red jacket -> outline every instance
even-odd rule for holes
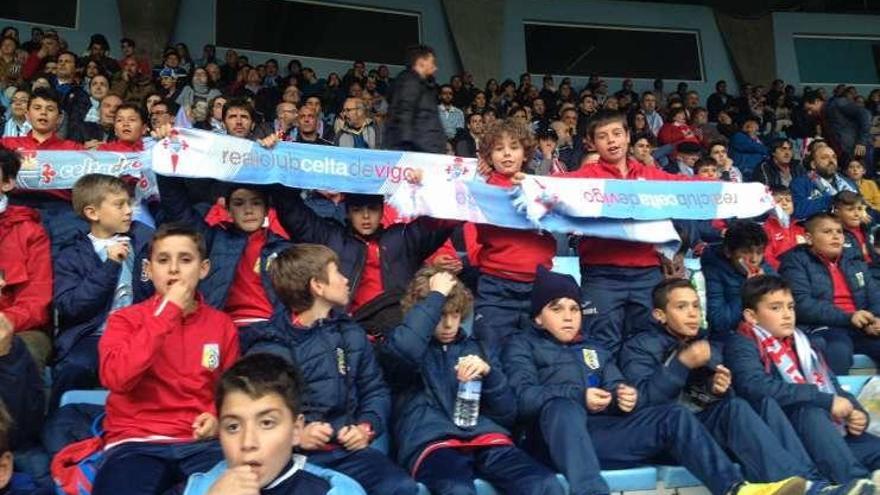
[[[700,144],[700,138],[689,125],[685,124],[679,125],[671,122],[663,124],[658,134],[658,141],[661,145],[672,144],[676,144],[680,142],[687,141]]]
[[[0,292],[0,311],[10,320],[16,332],[45,328],[49,322],[49,309],[52,299],[53,277],[49,238],[40,221],[39,214],[31,208],[19,206],[8,206],[5,212],[0,214],[0,269],[3,270],[6,284]]]
[[[533,282],[538,265],[551,269],[556,249],[556,240],[549,232],[514,229],[485,224],[477,224],[477,241],[481,246],[478,256],[478,263],[481,273],[519,282]],[[512,187],[511,179],[496,172],[491,175],[487,181],[488,184],[508,188]]]
[[[605,265],[620,267],[645,267],[660,266],[660,261],[653,245],[649,243],[587,237],[582,237],[578,247],[581,266]],[[628,172],[627,176],[622,176],[617,166],[601,161],[592,165],[583,167],[573,172],[562,174],[559,177],[574,178],[616,179],[623,180],[655,180],[684,181],[692,179],[678,174],[670,174],[657,168],[645,165],[629,157],[627,162]]]
[[[768,243],[765,249],[764,259],[773,269],[778,271],[780,263],[779,258],[790,249],[804,242],[805,230],[801,225],[791,222],[788,228],[783,227],[776,216],[771,215],[766,220],[763,227],[768,238]]]
[[[102,385],[110,390],[104,423],[107,445],[131,439],[149,439],[157,441],[192,441],[194,420],[205,411],[216,415],[214,405],[214,389],[222,373],[236,361],[239,355],[239,343],[236,329],[230,317],[200,301],[194,314],[184,316],[180,308],[170,302],[164,303],[160,294],[145,301],[119,310],[110,315],[106,329],[99,343],[99,374]]]
[[[84,150],[85,148],[82,144],[74,141],[59,138],[55,133],[42,143],[33,138],[33,131],[30,131],[26,136],[16,137],[6,137],[0,138],[0,145],[18,152],[21,154],[23,159],[22,168],[31,167],[41,167],[43,164],[36,163],[34,159],[32,163],[29,162],[32,154],[27,152],[40,151],[53,151]],[[69,190],[59,190],[27,191],[17,190],[14,194],[26,194],[32,196],[43,194],[67,201],[71,200],[71,194]]]
[[[144,151],[143,141],[140,139],[134,143],[129,143],[118,140],[100,144],[96,150],[100,151],[135,152]]]

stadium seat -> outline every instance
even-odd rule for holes
[[[872,377],[867,375],[848,375],[846,376],[838,376],[838,381],[844,390],[854,395],[858,395],[864,384]]]
[[[580,283],[581,278],[579,257],[575,256],[558,256],[553,258],[553,271],[559,273],[571,275]]]
[[[105,405],[109,391],[105,390],[71,390],[64,393],[61,398],[60,405],[62,407],[68,404],[84,404]]]
[[[877,366],[871,358],[866,355],[860,354],[854,354],[853,359],[853,363],[850,369],[851,370],[850,374],[867,375],[871,375],[876,372]]]
[[[635,468],[616,470],[603,470],[601,473],[612,492],[643,491],[651,491],[655,490],[657,486],[658,472],[655,467],[645,466]],[[564,486],[567,486],[567,482]]]
[[[704,484],[695,477],[685,468],[681,466],[657,466],[657,480],[662,484],[663,488],[668,490],[692,487],[698,487]]]

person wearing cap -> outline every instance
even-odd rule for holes
[[[692,177],[695,175],[694,170],[694,165],[700,157],[702,153],[702,148],[699,144],[689,141],[682,141],[677,144],[675,150],[675,162],[670,162],[665,168],[666,171],[673,174],[679,174],[688,177]]]
[[[601,475],[601,468],[621,468],[649,463],[662,455],[685,467],[706,485],[713,494],[739,494],[802,493],[806,484],[804,478],[789,478],[777,483],[753,484],[744,481],[737,468],[694,414],[679,404],[646,405],[636,389],[626,383],[611,353],[582,332],[581,290],[574,278],[538,267],[530,304],[532,328],[518,338],[509,340],[502,359],[505,372],[517,398],[520,419],[529,422],[531,429],[528,439],[538,451],[545,452],[551,464],[567,478],[573,495],[606,494],[611,491]]]
[[[558,136],[555,130],[548,125],[539,127],[535,133],[537,144],[537,151],[527,167],[536,175],[547,176],[566,172],[567,168],[564,162],[561,161],[557,150]]]
[[[371,318],[369,322],[361,318],[362,326],[371,334],[387,330],[400,322],[399,300],[415,273],[434,252],[444,244],[457,223],[440,221],[427,217],[421,217],[409,223],[396,223],[384,228],[382,221],[384,214],[384,196],[368,194],[345,194],[346,226],[331,218],[321,217],[304,202],[300,190],[277,185],[272,192],[273,203],[277,209],[279,222],[295,242],[322,244],[331,248],[340,258],[340,271],[350,282],[352,296],[347,311],[356,317]],[[404,175],[404,170],[394,169],[391,173]]]
[[[165,67],[160,70],[158,74],[160,83],[159,90],[164,100],[169,101],[177,102],[182,92],[183,88],[180,88],[178,84],[178,75],[173,68]]]
[[[755,170],[752,180],[763,183],[769,187],[775,187],[780,186],[789,187],[793,179],[807,174],[804,166],[793,160],[793,151],[791,141],[786,138],[780,138],[773,141],[770,146],[771,156],[762,162],[759,167]]]
[[[84,66],[90,60],[97,62],[107,74],[114,74],[120,70],[120,66],[118,62],[107,55],[110,49],[109,44],[106,38],[103,34],[93,34],[90,39],[87,56],[80,61],[80,64]]]

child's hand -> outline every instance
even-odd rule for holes
[[[301,437],[300,446],[306,450],[317,450],[323,448],[332,438],[334,432],[332,427],[329,423],[321,422],[313,422],[307,424],[304,428]]]
[[[744,258],[738,258],[737,263],[742,273],[746,275],[747,278],[751,278],[756,276],[763,275],[763,269],[758,265],[754,265],[749,262]]]
[[[187,309],[192,303],[195,293],[195,288],[189,286],[189,284],[181,280],[178,280],[171,285],[165,295],[165,299],[179,307],[182,310]]]
[[[439,272],[431,276],[429,280],[429,287],[430,291],[435,291],[440,293],[444,296],[448,296],[453,288],[455,287],[458,282],[456,278],[449,272],[443,271],[444,272]]]
[[[164,124],[159,127],[155,129],[151,132],[151,135],[154,139],[159,140],[169,137],[171,134],[172,128],[172,124]]]
[[[847,417],[846,426],[847,430],[850,435],[857,436],[861,435],[867,427],[868,423],[868,418],[866,414],[860,410],[854,408],[848,419]]]
[[[257,141],[263,148],[270,149],[274,147],[280,140],[278,136],[274,132],[264,138]]]
[[[477,355],[469,355],[459,358],[458,362],[455,367],[458,381],[463,383],[469,381],[482,378],[489,374],[491,370],[490,365]]]
[[[242,465],[234,468],[227,469],[223,474],[211,487],[207,495],[259,495],[260,491],[258,476],[250,465]]]
[[[605,390],[595,387],[591,387],[586,390],[586,402],[587,408],[590,412],[597,413],[606,409],[611,402],[612,398],[612,394]]]
[[[415,169],[408,169],[405,174],[405,180],[409,183],[413,185],[418,185],[422,184],[423,179],[424,175],[423,171],[417,168]]]
[[[364,449],[369,445],[370,437],[370,433],[366,428],[361,425],[351,425],[341,428],[337,436],[337,440],[347,450],[352,451]]]
[[[544,159],[549,159],[553,157],[553,154],[556,149],[556,143],[551,140],[541,140],[538,147]]]
[[[205,412],[199,415],[193,423],[192,425],[193,431],[193,438],[196,440],[204,440],[216,437],[218,432],[218,421],[216,417],[210,413]]]
[[[14,333],[14,328],[12,324],[4,314],[0,312],[0,357],[8,355],[11,350]]]
[[[478,158],[478,171],[479,175],[487,178],[492,175],[493,169],[491,165],[481,158]]]
[[[91,150],[97,150],[98,146],[104,143],[101,141],[96,139],[92,139],[87,141],[83,144],[86,149]]]
[[[696,369],[704,366],[711,360],[711,348],[708,341],[704,339],[692,342],[685,348],[679,352],[678,359],[683,365],[690,369]]]
[[[851,322],[855,327],[860,329],[871,324],[875,320],[874,316],[871,312],[864,310],[857,310],[851,317]]]
[[[518,186],[522,184],[526,178],[526,174],[523,172],[516,172],[511,178],[511,182],[514,186]]]
[[[114,244],[107,247],[107,251],[108,259],[121,264],[129,255],[130,251],[130,244],[127,242],[119,242]]]
[[[463,264],[459,258],[455,256],[447,254],[439,255],[433,259],[432,265],[439,268],[456,274],[462,271],[463,267]]]
[[[617,388],[617,400],[619,409],[624,412],[631,412],[637,404],[638,394],[636,389],[630,386],[620,383]]]
[[[830,412],[835,419],[841,421],[847,420],[854,410],[852,403],[846,398],[836,395],[835,394]]]
[[[725,394],[731,385],[732,377],[730,370],[722,365],[718,365],[713,376],[712,383],[712,393],[719,396]]]

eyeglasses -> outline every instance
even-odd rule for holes
[[[344,113],[355,112],[361,109],[359,107],[355,107],[353,108],[343,108],[342,111]]]

